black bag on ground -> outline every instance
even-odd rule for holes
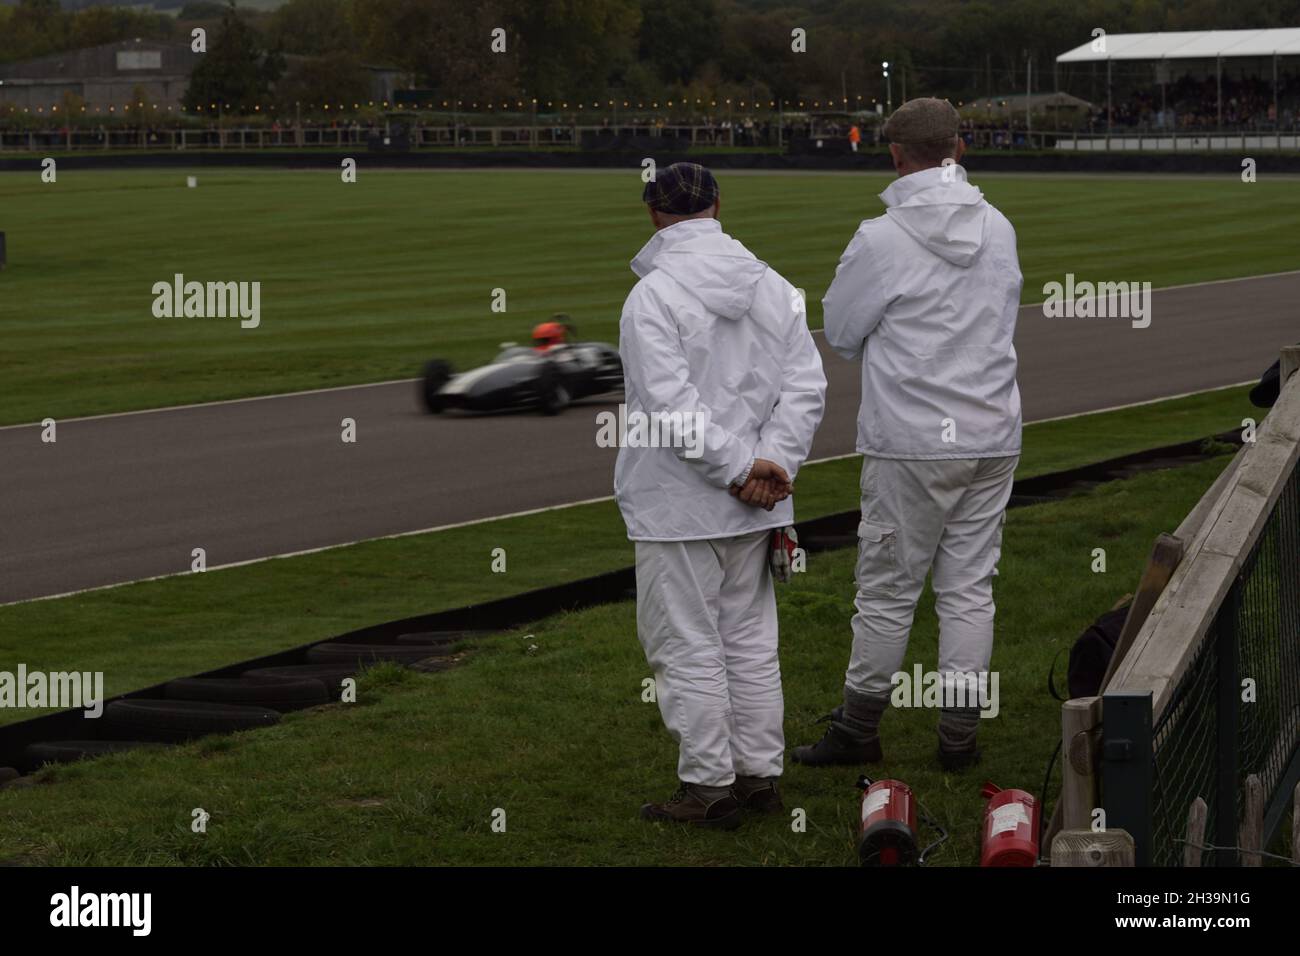
[[[1054,678],[1055,661],[1049,677],[1049,690],[1056,699],[1060,700],[1097,695],[1121,633],[1131,605],[1130,601],[1099,616],[1076,640],[1070,650],[1067,674],[1068,698],[1062,698],[1055,689]]]

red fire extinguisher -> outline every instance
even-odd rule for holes
[[[911,789],[901,781],[890,779],[873,782],[863,775],[856,784],[863,792],[861,806],[861,823],[858,842],[859,859],[862,866],[900,866],[923,865],[930,852],[947,838],[947,833],[921,808],[921,820],[940,835],[922,851],[917,837],[918,803]]]
[[[985,782],[981,792],[987,801],[982,830],[981,867],[1031,867],[1037,864],[1039,852],[1039,836],[1040,807],[1036,798],[1028,792],[1017,789],[1002,789],[990,782]]]

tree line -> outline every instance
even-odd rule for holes
[[[194,104],[218,99],[238,110],[260,102],[347,103],[366,98],[366,64],[399,69],[403,85],[468,109],[489,104],[552,103],[661,102],[830,104],[859,108],[886,96],[881,62],[891,62],[893,100],[922,93],[965,99],[1021,91],[1032,67],[1036,89],[1051,89],[1055,55],[1089,40],[1097,27],[1109,33],[1292,26],[1300,23],[1300,0],[1045,0],[541,0],[290,0],[269,13],[203,0],[186,1],[176,18],[156,11],[98,6],[64,10],[56,0],[19,0],[15,6],[0,6],[0,63],[129,38],[188,40],[193,25],[210,29],[209,53],[195,74]],[[1152,68],[1146,63],[1125,73],[1139,83]]]

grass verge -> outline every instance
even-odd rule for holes
[[[734,836],[649,825],[636,819],[637,805],[672,789],[676,754],[655,707],[640,698],[647,667],[636,639],[634,606],[626,602],[558,616],[523,631],[485,639],[466,666],[432,676],[385,668],[364,677],[358,703],[289,715],[275,728],[43,771],[51,786],[0,791],[0,855],[30,863],[76,865],[260,864],[279,865],[386,864],[530,865],[535,864],[853,864],[857,803],[853,770],[790,767],[785,783],[787,806],[806,811],[807,832],[792,832],[788,816],[756,820]],[[883,723],[886,761],[875,773],[904,779],[953,835],[932,860],[937,865],[970,864],[977,854],[983,779],[1036,791],[1059,730],[1059,706],[1043,689],[1049,662],[1089,621],[1136,581],[1155,534],[1175,526],[1229,459],[1225,457],[1101,486],[1086,494],[1009,513],[996,594],[999,610],[993,668],[1000,672],[1000,714],[981,727],[985,764],[964,774],[944,775],[933,761],[935,713],[923,710],[892,710]],[[791,745],[816,735],[815,719],[837,701],[848,647],[854,553],[850,550],[819,555],[795,582],[779,589],[787,739]],[[935,665],[938,626],[928,590],[916,617],[905,667]],[[205,835],[190,832],[191,812],[199,806],[212,815]],[[1091,573],[1092,549],[1106,548],[1108,573]],[[506,832],[491,829],[498,810],[505,812]]]

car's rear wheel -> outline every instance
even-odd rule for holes
[[[543,389],[540,406],[540,411],[545,415],[551,416],[560,414],[569,405],[571,400],[568,390],[557,381],[550,384]]]
[[[439,393],[454,374],[451,364],[443,360],[434,359],[425,364],[421,386],[421,394],[424,404],[428,411],[435,414],[441,413],[446,407],[445,399]]]

